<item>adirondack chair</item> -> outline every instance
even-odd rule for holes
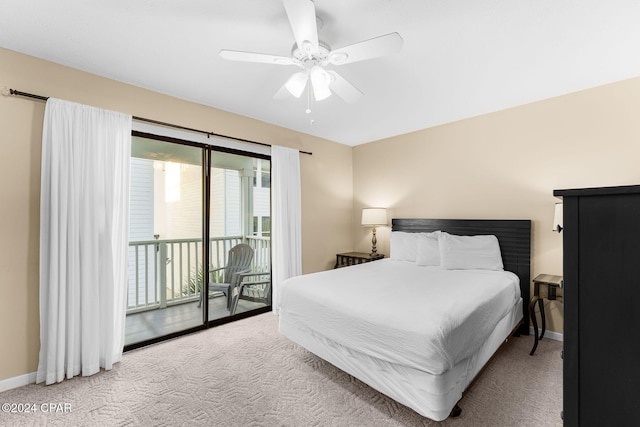
[[[237,308],[239,298],[257,302],[261,302],[267,305],[271,305],[271,272],[264,272],[240,273],[239,275],[239,283],[237,295],[232,299],[232,305],[231,314],[234,314]]]
[[[254,251],[248,244],[238,244],[229,250],[227,262],[226,266],[210,270],[211,278],[209,285],[209,292],[219,291],[225,295],[227,300],[227,308],[233,315],[234,301],[234,295],[237,297],[239,291],[240,279],[240,274],[249,272],[251,268],[251,263],[254,255]],[[224,271],[218,283],[212,280],[217,277],[213,274],[219,271]]]

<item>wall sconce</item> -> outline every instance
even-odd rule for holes
[[[362,208],[362,215],[361,226],[372,226],[372,250],[370,255],[377,255],[377,251],[376,246],[377,242],[376,235],[376,226],[387,225],[388,223],[387,214],[385,208]]]
[[[555,208],[553,226],[552,230],[557,232],[559,233],[562,231],[563,227],[563,204],[561,203],[555,203]]]

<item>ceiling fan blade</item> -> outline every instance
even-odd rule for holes
[[[332,82],[329,87],[335,94],[348,103],[354,103],[358,101],[363,95],[363,93],[349,82],[333,70],[326,71],[332,76]]]
[[[386,35],[381,36],[354,44],[332,51],[329,57],[329,61],[335,65],[340,65],[369,59],[379,57],[398,52],[402,49],[403,39],[398,33],[394,32]]]
[[[316,21],[315,6],[311,0],[283,0],[284,6],[298,47],[308,54],[315,53],[318,49],[318,38]]]
[[[295,63],[291,58],[287,57],[241,51],[221,50],[218,55],[227,60],[237,61],[252,62],[264,63],[280,65],[291,65]]]

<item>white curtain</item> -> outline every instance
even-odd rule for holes
[[[279,287],[284,280],[301,274],[302,269],[301,240],[301,195],[299,150],[278,146],[272,146],[271,153],[272,169],[272,305],[274,313],[278,314],[280,303]]]
[[[129,173],[132,116],[51,98],[46,103],[42,144],[40,228],[40,324],[41,344],[36,382],[50,384],[78,375],[92,375],[102,368],[111,369],[113,364],[121,360],[124,341],[124,330],[127,284]]]

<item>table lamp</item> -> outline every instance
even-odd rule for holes
[[[376,246],[377,242],[376,235],[376,226],[385,225],[388,223],[386,209],[384,208],[362,208],[362,215],[361,226],[372,226],[372,250],[370,255],[373,256],[377,255],[377,251]]]

